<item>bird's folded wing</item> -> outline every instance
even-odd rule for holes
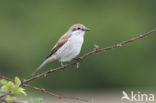
[[[46,58],[46,59],[50,57],[55,53],[56,53],[58,49],[64,45],[68,40],[71,35],[72,34],[64,34],[58,41],[51,51],[50,53]]]

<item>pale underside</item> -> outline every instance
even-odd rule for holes
[[[63,45],[53,54],[47,58],[49,60],[47,61],[52,61],[57,59],[61,62],[65,62],[69,61],[77,56],[80,52],[84,39],[83,40],[84,32],[76,32],[74,33],[73,33]],[[56,44],[53,49],[52,50],[56,48]]]

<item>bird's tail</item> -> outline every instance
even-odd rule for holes
[[[47,58],[36,70],[32,73],[32,75],[36,74],[40,69],[46,65],[49,61]]]

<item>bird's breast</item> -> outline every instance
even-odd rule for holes
[[[69,44],[71,51],[72,52],[76,54],[77,52],[79,54],[80,51],[84,40],[82,36],[72,36],[69,40]]]
[[[64,45],[65,46],[62,46],[58,52],[57,52],[60,57],[60,61],[65,62],[65,61],[69,61],[77,56],[80,52],[83,42],[84,41],[83,36],[77,35],[72,35]]]
[[[78,35],[73,35],[73,37],[72,35],[70,39],[69,37],[69,42],[75,45],[80,46],[82,45],[83,41],[83,36],[80,35],[76,36]]]

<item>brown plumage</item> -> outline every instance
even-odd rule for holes
[[[66,34],[62,36],[58,41],[51,51],[50,54],[45,58],[47,59],[53,55],[53,54],[57,52],[57,50],[65,44],[68,40],[68,38],[72,35],[70,34]]]

